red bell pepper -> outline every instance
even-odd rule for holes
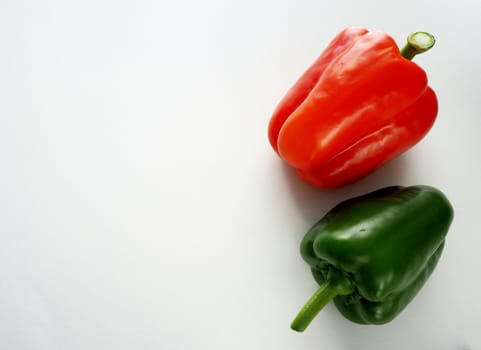
[[[434,43],[434,39],[430,34],[422,32],[415,33],[408,37],[408,44],[400,51],[392,38],[384,32],[369,31],[361,28],[347,28],[337,35],[321,55],[291,88],[273,113],[269,126],[269,140],[273,148],[285,162],[296,168],[299,176],[309,183],[322,188],[336,187],[351,183],[361,178],[418,143],[430,129],[436,118],[438,108],[436,95],[428,85],[427,76],[423,69],[410,60],[415,54],[428,50]]]

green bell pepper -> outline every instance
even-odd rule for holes
[[[443,250],[445,237],[453,218],[453,209],[447,198],[436,188],[425,186],[416,186],[406,187],[394,186],[381,189],[362,196],[346,200],[335,207],[308,231],[301,244],[301,255],[311,268],[314,278],[321,286],[301,310],[290,327],[297,331],[303,331],[326,304],[333,299],[337,308],[345,317],[354,322],[364,324],[382,324],[390,321],[400,313],[416,295],[433,271]]]

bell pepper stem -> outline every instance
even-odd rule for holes
[[[433,47],[435,43],[435,39],[433,35],[429,33],[425,32],[417,32],[410,34],[407,38],[407,42],[405,46],[400,51],[402,56],[411,61],[416,55],[424,52],[428,50]]]
[[[351,283],[343,278],[333,278],[325,281],[306,303],[299,312],[291,324],[291,328],[296,331],[301,332],[305,330],[311,322],[317,315],[332,299],[338,295],[350,294],[352,291]]]

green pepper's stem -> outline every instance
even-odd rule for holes
[[[424,52],[428,50],[433,47],[435,43],[435,39],[433,35],[429,33],[425,32],[417,32],[410,34],[407,38],[407,43],[401,50],[401,55],[407,59],[412,60],[416,55]]]
[[[339,278],[331,278],[325,281],[309,300],[305,304],[291,324],[291,328],[296,331],[300,332],[304,331],[311,322],[323,308],[326,305],[335,297],[338,295],[344,295],[352,293],[353,288],[351,282],[344,277]]]

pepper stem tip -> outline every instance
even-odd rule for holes
[[[407,59],[412,60],[416,55],[424,52],[428,50],[433,47],[435,43],[435,39],[433,35],[429,33],[425,32],[414,32],[407,37],[407,42],[405,46],[401,50],[401,55]]]
[[[330,274],[330,278],[324,282],[306,303],[297,315],[291,324],[291,329],[298,332],[303,332],[322,309],[334,298],[338,295],[346,295],[351,293],[353,289],[352,282],[348,279],[338,275]]]

